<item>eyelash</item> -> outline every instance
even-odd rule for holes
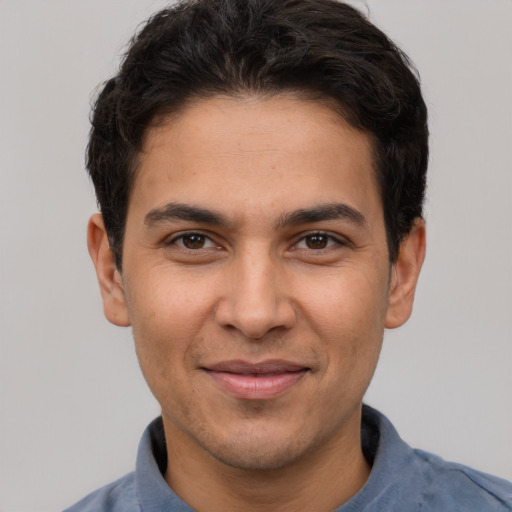
[[[335,246],[342,246],[347,245],[347,243],[334,236],[322,231],[308,233],[300,237],[292,246],[292,250],[310,250],[316,252],[328,250]],[[166,246],[176,245],[182,249],[194,252],[203,249],[221,248],[214,242],[211,237],[203,233],[190,231],[175,237],[165,244]],[[303,243],[307,244],[307,241],[312,239],[315,237],[325,239],[327,246],[318,248],[308,247],[299,247],[299,244]],[[187,238],[198,237],[205,243],[209,244],[209,247],[200,247],[192,248],[185,245],[184,240]]]
[[[319,232],[312,232],[304,235],[295,243],[293,247],[297,250],[311,250],[317,252],[328,250],[336,246],[342,246],[347,244],[341,240],[337,237],[325,232],[317,231]],[[325,239],[327,246],[325,247],[319,247],[315,248],[309,247],[297,247],[302,243],[307,244],[308,239],[311,241],[314,237]]]
[[[176,245],[185,250],[193,251],[197,251],[201,249],[206,249],[219,248],[218,244],[213,241],[212,238],[205,234],[200,232],[187,232],[175,237],[165,244],[167,246]],[[184,243],[184,239],[187,238],[198,237],[202,239],[205,243],[209,243],[211,247],[203,247],[193,248],[187,247]],[[183,243],[178,243],[179,240]]]

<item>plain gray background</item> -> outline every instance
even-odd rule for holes
[[[92,189],[83,170],[90,100],[96,86],[113,73],[123,46],[141,21],[165,2],[153,0],[0,0],[0,511],[5,512],[60,510],[95,488],[131,471],[140,434],[159,409],[139,373],[129,329],[111,327],[104,319],[95,277],[85,246],[86,221],[96,208]],[[508,0],[374,0],[368,2],[371,18],[404,48],[420,70],[431,119],[431,157],[427,210],[428,252],[412,319],[404,328],[387,333],[382,357],[366,401],[387,413],[408,443],[512,480],[512,55],[512,2]]]

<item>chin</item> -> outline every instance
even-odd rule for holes
[[[228,448],[211,453],[219,462],[236,469],[248,471],[268,471],[279,470],[292,465],[301,459],[302,454],[297,453],[294,449],[284,450],[280,447],[276,449],[263,449],[259,446],[247,448],[245,447],[239,447],[235,444]]]
[[[213,457],[223,464],[237,469],[249,471],[266,471],[279,470],[294,464],[304,457],[310,451],[304,442],[299,436],[280,436],[270,432],[267,436],[244,434],[238,436],[234,435],[220,443],[209,443],[203,446]]]

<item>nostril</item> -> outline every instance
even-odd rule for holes
[[[241,332],[247,339],[258,340],[266,336],[271,333],[275,333],[281,330],[287,330],[293,326],[295,322],[295,314],[289,307],[290,311],[285,311],[285,307],[261,308],[248,310],[229,304],[224,304],[219,306],[216,312],[216,321],[222,327],[231,331],[236,330]]]

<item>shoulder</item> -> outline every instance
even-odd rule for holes
[[[136,494],[134,473],[130,473],[116,481],[93,492],[75,504],[65,510],[64,512],[140,512],[141,510]]]
[[[402,440],[389,420],[379,412],[365,405],[363,409],[362,434],[363,452],[372,465],[370,476],[365,486],[353,499],[351,505],[341,509],[345,512],[360,511],[370,512],[388,510],[395,512],[439,512],[463,510],[465,512],[512,512],[512,483],[497,477],[480,472],[464,465],[446,461],[440,457],[422,450],[414,449]]]
[[[467,466],[452,462],[448,462],[436,455],[420,450],[414,450],[419,468],[423,476],[423,492],[429,496],[432,503],[436,508],[441,510],[448,505],[453,504],[466,511],[512,511],[512,483],[498,477],[481,472]]]

